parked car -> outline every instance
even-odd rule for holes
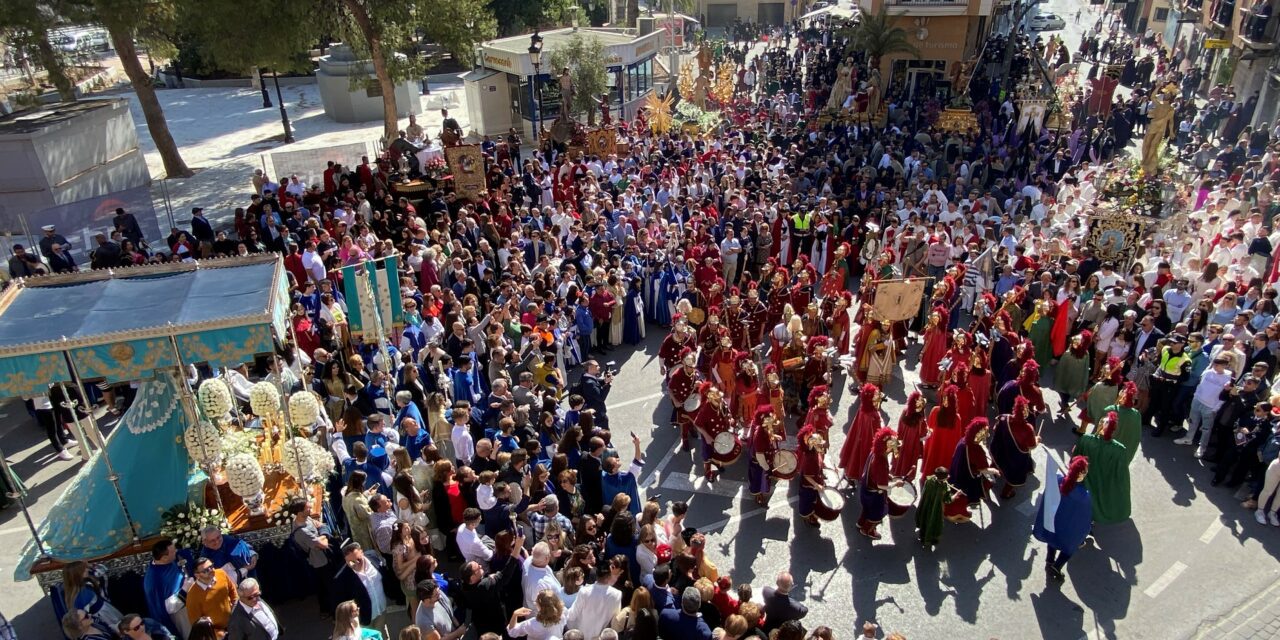
[[[1030,19],[1029,24],[1030,29],[1034,31],[1052,31],[1064,29],[1066,24],[1064,19],[1052,13],[1043,13],[1035,16]]]

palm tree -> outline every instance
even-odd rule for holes
[[[896,20],[904,14],[888,14],[886,4],[882,4],[878,12],[874,14],[863,14],[859,23],[848,30],[846,34],[850,40],[848,51],[858,50],[865,51],[871,69],[879,69],[882,59],[886,56],[894,54],[907,54],[917,59],[921,56],[919,50],[909,42],[907,30],[895,25]]]

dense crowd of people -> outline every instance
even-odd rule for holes
[[[1073,55],[1036,38],[993,39],[978,68],[1012,64],[1008,74],[981,73],[951,91],[972,102],[977,129],[950,132],[937,127],[938,110],[955,96],[887,78],[826,28],[776,33],[751,65],[721,132],[707,137],[651,132],[643,114],[620,126],[629,151],[618,157],[571,157],[549,141],[530,151],[507,139],[486,145],[487,194],[471,203],[442,188],[420,202],[392,195],[394,161],[328,166],[319,185],[255,176],[253,193],[228,230],[217,230],[196,208],[191,225],[148,247],[125,211],[92,255],[93,267],[278,251],[290,277],[294,342],[269,359],[224,375],[246,407],[249,378],[261,376],[322,399],[338,464],[326,509],[295,500],[290,541],[311,567],[321,614],[334,621],[333,639],[388,637],[394,615],[412,621],[399,639],[515,638],[586,640],[833,639],[832,621],[809,621],[785,570],[764,590],[735,582],[707,556],[705,534],[684,524],[690,504],[644,498],[637,479],[647,461],[631,426],[611,430],[607,406],[613,378],[605,353],[645,341],[646,329],[670,330],[658,353],[682,444],[698,446],[709,481],[745,456],[752,496],[764,505],[779,479],[799,482],[801,520],[817,526],[843,505],[823,467],[832,439],[831,386],[847,380],[857,393],[836,466],[858,493],[860,533],[874,540],[882,520],[907,512],[902,491],[919,495],[915,517],[923,545],[941,545],[947,521],[963,524],[981,505],[1012,500],[1036,468],[1030,458],[1047,418],[1070,422],[1081,436],[1053,480],[1062,499],[1040,504],[1034,535],[1049,545],[1047,574],[1055,580],[1088,534],[1129,518],[1129,467],[1143,440],[1176,432],[1204,464],[1212,485],[1226,483],[1261,522],[1280,527],[1280,395],[1277,290],[1280,130],[1243,127],[1253,108],[1216,89],[1203,104],[1178,79],[1179,53],[1116,37],[1085,42],[1078,57],[1133,66],[1118,84],[1138,90],[1097,100],[1085,84],[1066,131],[1017,127],[1021,97],[1001,80],[1034,74]],[[280,639],[285,628],[254,575],[258,555],[241,540],[214,529],[192,550],[156,543],[147,577],[147,617],[116,611],[92,565],[72,562],[64,571],[62,628],[71,639]],[[1090,222],[1107,206],[1104,188],[1159,92],[1172,81],[1183,165],[1165,213],[1188,223],[1179,229],[1153,223],[1126,263],[1097,255]],[[397,336],[351,335],[341,268],[398,255],[406,328]],[[877,290],[910,279],[927,279],[915,318],[882,321],[873,305]],[[54,228],[35,256],[17,249],[10,275],[75,270]],[[31,406],[60,454],[69,446],[60,405],[38,397]],[[904,358],[916,365],[922,388],[908,395],[896,384]],[[887,424],[880,405],[887,393],[906,406]],[[101,388],[110,410],[129,394]]]

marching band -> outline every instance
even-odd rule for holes
[[[923,541],[936,542],[936,529],[922,521],[941,517],[962,523],[1003,477],[1002,498],[1012,498],[1034,468],[1030,452],[1039,442],[1035,416],[1045,410],[1033,344],[1007,329],[1015,324],[1009,311],[988,295],[975,303],[975,319],[967,330],[948,325],[956,313],[964,267],[954,267],[933,288],[916,330],[924,342],[921,354],[922,389],[936,389],[936,402],[932,408],[923,391],[912,391],[895,427],[885,423],[881,406],[908,339],[908,321],[884,321],[873,305],[877,288],[895,276],[891,256],[882,257],[879,271],[869,271],[857,297],[844,285],[849,277],[845,247],[836,248],[836,259],[819,278],[814,265],[799,259],[790,268],[767,264],[761,282],[746,283],[745,294],[717,279],[693,286],[673,305],[672,327],[658,352],[672,406],[672,423],[680,431],[682,450],[690,451],[697,442],[705,480],[712,482],[746,453],[747,487],[754,501],[765,506],[777,481],[792,481],[799,484],[797,508],[801,519],[814,526],[838,518],[854,488],[861,508],[858,530],[873,541],[884,518],[901,516],[928,490],[929,512],[917,515]],[[845,375],[858,397],[845,428],[844,443],[833,466],[826,460],[835,423],[830,386]],[[986,414],[988,404],[996,404],[1000,410],[991,423]],[[1020,292],[1010,292],[1005,302],[1015,305]],[[789,423],[795,425],[796,439],[789,439]]]

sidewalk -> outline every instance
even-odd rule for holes
[[[1261,592],[1250,597],[1234,609],[1217,618],[1208,621],[1192,636],[1197,640],[1252,640],[1260,638],[1280,638],[1280,601],[1277,597],[1280,593],[1280,583],[1276,583]]]
[[[192,206],[203,206],[216,228],[231,223],[235,207],[247,205],[253,171],[264,167],[273,180],[281,177],[272,171],[271,153],[304,151],[341,145],[366,144],[371,160],[382,132],[382,122],[338,123],[325,115],[316,84],[282,88],[295,143],[283,144],[279,106],[272,91],[273,108],[262,109],[261,92],[250,88],[165,89],[157,92],[171,132],[187,165],[197,172],[191,178],[163,180],[163,164],[146,127],[146,123],[133,91],[122,89],[113,94],[129,99],[141,148],[153,178],[151,192],[160,230],[166,234],[171,226],[169,214],[179,228],[187,228]],[[441,125],[440,108],[447,108],[465,130],[469,127],[463,87],[457,73],[429,76],[430,95],[416,96],[422,109],[417,121],[430,132],[438,131]]]

